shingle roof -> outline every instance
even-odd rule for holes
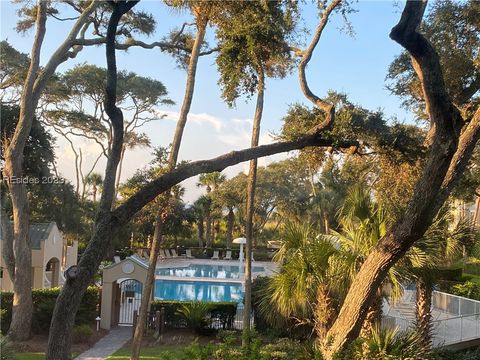
[[[30,225],[30,233],[32,249],[40,249],[40,242],[45,240],[49,238],[48,237],[52,229],[55,224],[54,222],[49,222],[51,223],[34,223]]]
[[[48,223],[32,223],[30,226],[30,231],[31,243],[32,249],[37,249],[37,250],[41,248],[41,241],[43,241],[47,240],[50,233],[52,229],[55,224],[55,222],[52,222]]]

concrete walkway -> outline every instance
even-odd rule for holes
[[[109,334],[100,339],[93,347],[77,356],[74,360],[102,360],[106,358],[115,352],[128,342],[132,335],[132,327],[117,327],[110,330]]]

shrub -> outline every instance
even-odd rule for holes
[[[3,360],[12,360],[16,359],[15,353],[13,348],[8,339],[4,336],[0,334],[0,359]]]
[[[233,325],[237,308],[237,303],[233,302],[204,302],[204,304],[208,304],[209,308],[209,312],[207,316],[211,317],[212,323],[216,328],[229,329],[233,328]],[[191,302],[179,301],[159,300],[152,302],[151,311],[159,311],[163,306],[165,314],[165,326],[168,328],[183,328],[187,326],[185,319],[178,311],[183,305],[190,303]]]
[[[458,281],[462,279],[463,272],[463,268],[454,268],[452,269],[438,269],[435,271],[438,279],[448,281]]]
[[[55,288],[51,289],[36,289],[32,290],[33,309],[32,328],[32,332],[37,334],[49,332],[48,331],[56,300],[60,292],[60,288]],[[99,298],[99,290],[95,287],[89,287],[86,291],[83,297],[77,313],[75,323],[78,324],[92,324],[97,316],[97,306]],[[0,292],[1,302],[0,308],[1,310],[1,329],[2,333],[6,333],[10,325],[12,313],[13,292]]]
[[[419,335],[414,331],[400,332],[398,328],[392,329],[381,329],[377,327],[374,328],[370,337],[361,342],[357,342],[354,353],[355,359],[363,359],[367,358],[373,360],[377,360],[390,359],[394,360],[411,359],[431,359],[433,354],[429,346],[425,345]]]
[[[308,347],[298,341],[294,341],[287,338],[283,338],[272,344],[268,344],[260,350],[260,358],[263,360],[308,360],[313,358]]]
[[[183,350],[184,354],[187,355],[188,358],[192,360],[207,360],[211,359],[211,356],[214,352],[214,345],[212,344],[203,344],[201,345],[196,342],[194,342]]]
[[[480,300],[480,285],[476,283],[469,281],[464,282],[466,283],[453,285],[450,292],[456,295],[469,298],[471,299]]]
[[[86,324],[82,324],[84,325],[78,325],[74,326],[73,330],[73,334],[72,338],[74,343],[87,343],[93,333],[92,327]]]
[[[182,316],[185,320],[188,327],[198,333],[202,333],[202,330],[206,329],[209,325],[210,320],[207,316],[211,310],[209,304],[202,302],[196,301],[192,302],[183,304],[177,309],[177,313]]]

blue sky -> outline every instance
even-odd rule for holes
[[[370,109],[382,109],[388,117],[395,117],[400,121],[411,121],[412,116],[400,107],[400,99],[389,94],[385,87],[385,78],[389,64],[401,50],[400,46],[389,39],[388,35],[391,28],[399,19],[402,5],[392,1],[361,1],[353,5],[358,12],[348,15],[356,35],[352,37],[341,31],[344,20],[337,14],[328,25],[307,69],[307,76],[312,90],[322,97],[330,89],[347,93],[350,100]],[[238,99],[236,108],[231,109],[221,100],[214,55],[200,58],[198,67],[195,93],[189,122],[187,126],[179,158],[191,160],[210,157],[235,149],[247,147],[249,142],[250,121],[254,111],[254,100]],[[168,145],[171,141],[175,125],[175,115],[179,111],[183,95],[186,75],[184,71],[177,68],[173,59],[157,50],[131,49],[126,53],[118,53],[118,67],[160,80],[165,84],[171,97],[177,104],[164,109],[168,114],[167,118],[148,125],[144,130],[151,137],[153,145]],[[270,142],[268,134],[279,130],[289,105],[298,102],[306,103],[300,91],[296,70],[283,80],[267,80],[261,141]],[[29,52],[34,32],[18,35],[14,29],[17,18],[15,10],[18,6],[2,0],[1,5],[1,36],[22,52]],[[143,0],[138,6],[154,14],[158,24],[156,33],[146,40],[154,41],[165,35],[168,31],[189,19],[188,14],[180,14],[170,11],[161,3]],[[68,30],[67,24],[49,19],[42,57],[43,62],[60,43]],[[105,67],[104,47],[92,47],[84,50],[74,60],[63,64],[59,71],[72,67],[76,63],[88,62]],[[143,149],[127,153],[124,174],[129,177],[136,168],[143,166],[149,162],[149,150]],[[62,141],[57,142],[58,167],[66,177],[73,179],[73,169],[71,165],[71,155]],[[303,10],[304,24],[312,32],[317,23],[315,6],[307,5]],[[195,180],[186,181],[187,200],[192,200],[199,194],[193,185]],[[231,176],[244,168],[244,164],[227,171]],[[85,148],[91,150],[92,159],[96,150],[92,144],[85,144]],[[260,162],[264,164],[274,160],[267,159]],[[103,172],[103,167],[98,167],[99,172]],[[212,28],[208,36],[212,39]]]

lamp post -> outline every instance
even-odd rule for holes
[[[243,268],[244,254],[243,247],[247,240],[245,237],[241,237],[233,240],[233,243],[238,244],[240,244],[239,261],[239,269],[242,274],[243,272]]]

